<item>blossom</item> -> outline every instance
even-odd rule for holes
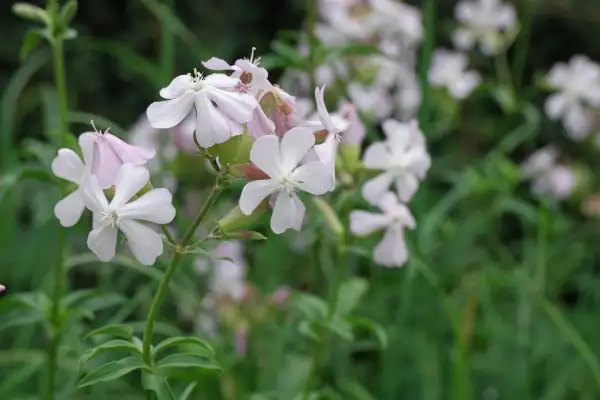
[[[274,201],[273,213],[271,219],[271,229],[278,234],[290,228],[299,230],[305,214],[305,206],[295,193],[299,190],[316,195],[325,194],[331,187],[331,177],[322,163],[317,161],[309,162],[303,165],[297,166],[315,144],[315,138],[311,131],[303,127],[298,127],[289,131],[281,140],[275,135],[264,136],[257,139],[253,145],[250,154],[250,159],[257,167],[268,175],[270,179],[257,180],[250,182],[243,188],[239,201],[240,211],[249,216],[265,198],[271,196]]]
[[[234,300],[241,301],[245,295],[246,289],[245,279],[247,266],[243,253],[243,246],[241,242],[237,241],[223,241],[210,252],[211,259],[213,267],[211,272],[209,285],[211,294],[220,297],[225,296]],[[208,272],[209,263],[204,259],[199,258],[195,263],[196,271],[203,273]]]
[[[160,91],[160,96],[168,100],[151,103],[147,110],[147,114],[152,126],[161,129],[170,128],[178,124],[191,113],[195,113],[196,120],[195,133],[198,142],[202,147],[207,148],[219,143],[223,143],[232,137],[243,133],[242,125],[252,119],[254,111],[258,105],[256,100],[251,94],[243,93],[244,84],[239,79],[220,74],[214,74],[204,77],[195,70],[195,76],[187,75],[181,75],[173,79],[171,83]]]
[[[550,196],[560,200],[567,198],[572,194],[577,185],[577,176],[574,170],[567,166],[557,163],[558,153],[554,147],[547,146],[536,151],[521,165],[521,171],[524,177],[529,178],[533,180],[532,189],[535,194],[539,196]]]
[[[146,168],[129,164],[125,164],[119,169],[115,182],[115,193],[110,203],[106,199],[98,180],[94,175],[90,176],[84,188],[83,194],[85,204],[93,213],[93,229],[88,236],[87,243],[89,248],[101,261],[110,261],[115,255],[118,229],[126,236],[130,248],[135,258],[144,265],[152,265],[163,252],[163,245],[160,235],[151,228],[138,221],[143,221],[158,224],[167,224],[173,220],[176,212],[173,206],[171,193],[166,189],[152,189],[135,200],[131,200],[149,181],[149,172]]]
[[[557,149],[551,146],[546,146],[534,152],[521,166],[521,171],[525,177],[532,177],[545,172],[552,168],[556,163],[559,155]]]
[[[395,194],[391,192],[387,192],[380,200],[377,205],[384,213],[374,213],[361,210],[355,210],[350,213],[350,229],[353,234],[360,237],[367,236],[377,231],[385,229],[386,230],[382,240],[374,249],[373,258],[375,262],[387,267],[400,267],[404,265],[409,257],[404,238],[404,228],[414,229],[416,225],[415,221],[407,206],[400,202]]]
[[[66,148],[59,149],[57,157],[53,161],[51,167],[53,174],[60,178],[76,184],[79,187],[61,200],[55,205],[54,212],[61,225],[65,227],[70,227],[76,224],[79,220],[85,208],[82,193],[82,187],[90,175],[92,167],[94,155],[94,135],[85,133],[79,136],[78,140],[81,151],[83,155],[83,162],[80,158],[73,150]]]
[[[6,286],[1,284],[0,285],[0,293],[4,294],[4,293],[6,290]]]
[[[349,122],[349,128],[342,134],[342,137],[344,144],[351,145],[361,145],[366,133],[366,129],[359,116],[355,106],[351,103],[347,102],[342,102],[339,107],[337,114],[342,118]]]
[[[600,108],[600,65],[583,56],[574,56],[568,64],[560,63],[553,66],[547,75],[547,83],[558,92],[549,97],[545,104],[545,110],[548,117],[554,120],[561,119],[570,137],[575,140],[580,140],[584,138],[590,133],[595,121],[593,108]]]
[[[432,86],[437,87],[443,87],[447,88],[452,97],[456,99],[465,99],[481,82],[481,77],[476,71],[467,71],[468,57],[463,54],[442,49],[438,49],[433,55],[429,73],[429,81]]]
[[[361,111],[367,114],[374,119],[378,121],[390,116],[393,110],[394,103],[390,94],[386,88],[375,85],[371,86],[366,86],[356,82],[353,82],[348,85],[348,94],[354,105]]]
[[[389,189],[394,181],[399,199],[405,202],[409,201],[417,190],[419,182],[424,178],[431,164],[430,156],[427,152],[424,138],[415,121],[404,123],[389,119],[385,121],[382,126],[387,139],[373,144],[366,150],[363,161],[365,166],[370,169],[384,171],[383,173],[367,181],[362,188],[363,197],[372,204],[376,204]]]
[[[462,0],[457,5],[455,9],[455,15],[461,26],[453,34],[453,41],[456,47],[462,50],[469,50],[473,48],[477,41],[483,54],[490,55],[495,54],[502,49],[507,39],[507,32],[516,25],[517,21],[516,11],[513,5],[502,3],[501,0]]]
[[[92,174],[96,175],[102,188],[106,188],[112,186],[119,168],[125,163],[130,163],[134,165],[143,165],[156,155],[155,149],[131,145],[111,134],[107,130],[103,132],[96,129],[92,120],[91,122],[95,132],[87,132],[94,136],[94,154],[92,168]]]

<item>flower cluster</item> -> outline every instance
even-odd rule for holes
[[[432,59],[428,76],[430,85],[434,87],[446,88],[452,97],[459,100],[465,99],[481,83],[482,77],[475,71],[467,70],[468,61],[468,57],[461,53],[454,52],[444,49],[439,49],[434,52]]]
[[[577,177],[575,173],[569,166],[558,163],[559,152],[553,147],[547,146],[536,151],[522,164],[521,169],[523,176],[533,180],[532,190],[536,195],[543,196],[550,196],[559,200],[566,199],[572,194],[576,187],[577,183]]]

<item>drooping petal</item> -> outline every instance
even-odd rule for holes
[[[408,172],[415,174],[418,179],[424,179],[425,176],[431,165],[431,158],[424,147],[417,147],[416,148],[412,148],[406,153],[404,157]]]
[[[392,166],[392,159],[388,145],[384,142],[376,142],[367,148],[363,157],[363,161],[366,168],[377,170],[389,170]]]
[[[115,194],[110,204],[112,209],[119,210],[137,193],[143,188],[150,179],[150,175],[147,168],[140,166],[136,166],[128,163],[121,166],[115,180]]]
[[[195,97],[196,113],[197,117],[196,130],[195,134],[198,142],[203,148],[207,148],[219,143],[223,143],[229,139],[235,134],[240,134],[241,132],[232,131],[232,125],[226,116],[218,110],[207,96],[203,93],[198,93]]]
[[[320,162],[326,167],[326,172],[329,176],[331,181],[331,186],[329,191],[333,191],[335,189],[336,179],[336,161],[338,146],[338,142],[334,136],[329,136],[322,144],[314,146],[314,150],[318,157]]]
[[[405,242],[401,225],[393,225],[387,229],[381,242],[375,247],[373,255],[374,261],[379,264],[388,267],[400,267],[404,265],[408,259],[408,251]]]
[[[89,233],[87,241],[88,248],[102,261],[106,262],[111,260],[115,255],[118,229],[116,227],[106,226],[100,226]]]
[[[85,208],[82,196],[82,189],[78,188],[60,201],[55,205],[54,210],[55,215],[59,220],[60,224],[64,227],[70,227],[76,224],[79,220]]]
[[[120,209],[119,213],[122,218],[139,220],[143,220],[159,224],[166,224],[171,222],[175,218],[176,211],[172,204],[172,196],[168,189],[163,188],[158,189],[153,189],[143,195],[137,199],[125,205]]]
[[[307,192],[314,195],[321,195],[331,190],[332,188],[333,180],[330,171],[320,162],[311,162],[298,167],[292,174],[292,180],[296,183],[296,187],[303,191]]]
[[[279,179],[282,175],[281,159],[279,139],[278,137],[272,135],[268,135],[258,138],[254,143],[250,152],[250,159],[257,167],[268,175],[273,179]]]
[[[78,142],[80,147],[83,155],[83,159],[84,163],[88,169],[91,169],[93,165],[94,148],[94,144],[96,139],[96,133],[87,132],[79,135]]]
[[[108,209],[109,205],[104,193],[102,189],[96,176],[92,174],[87,180],[83,187],[83,191],[82,195],[85,206],[89,209],[94,213],[100,213],[104,212]]]
[[[349,216],[350,220],[350,229],[353,234],[360,237],[369,235],[386,227],[390,224],[390,220],[389,216],[358,210],[351,212]]]
[[[175,126],[181,122],[190,112],[194,104],[195,93],[190,92],[170,100],[160,101],[152,103],[148,108],[146,113],[152,127],[159,129],[167,129]]]
[[[101,137],[95,139],[93,161],[91,173],[97,176],[100,186],[105,189],[113,185],[117,174],[122,164],[121,160],[110,144]]]
[[[411,199],[416,192],[418,188],[418,181],[415,175],[408,173],[406,173],[401,175],[396,178],[396,186],[397,192],[399,197],[402,201],[407,202]]]
[[[283,137],[280,144],[281,170],[285,173],[289,173],[294,169],[315,143],[315,138],[311,130],[305,127],[296,127],[287,132]]]
[[[250,94],[224,91],[216,88],[209,87],[203,90],[207,97],[218,106],[220,111],[226,116],[232,120],[240,124],[245,123],[251,120],[253,116],[254,110],[258,107],[258,103],[254,97]]]
[[[279,187],[279,182],[271,179],[267,180],[252,181],[245,185],[240,196],[239,205],[243,214],[250,215],[254,211],[263,200],[276,191]]]
[[[191,89],[193,79],[189,73],[185,75],[180,75],[176,77],[172,80],[168,86],[160,90],[159,93],[162,98],[169,99],[174,99],[183,96],[186,92],[186,91]]]
[[[387,192],[381,199],[378,203],[377,206],[385,213],[388,220],[393,219],[399,222],[404,226],[412,229],[416,227],[416,223],[412,214],[406,205],[402,203],[400,203],[396,194],[392,192]]]
[[[114,151],[119,157],[123,163],[131,163],[135,165],[141,165],[146,164],[147,161],[151,159],[156,155],[156,151],[154,149],[137,146],[134,146],[109,133],[105,133],[103,136],[103,140],[107,141]]]
[[[73,150],[66,148],[58,149],[58,154],[53,161],[51,167],[53,174],[60,178],[64,179],[71,182],[79,184],[83,176],[85,167],[78,155]]]
[[[392,183],[394,176],[389,173],[383,173],[369,180],[364,184],[362,188],[362,192],[363,198],[372,204],[376,204],[381,198],[389,189]]]
[[[213,57],[206,61],[202,61],[203,66],[208,69],[217,71],[230,70],[232,69],[232,66],[222,59],[215,57]]]
[[[315,88],[315,96],[318,115],[321,122],[327,131],[335,133],[335,127],[333,123],[332,119],[326,107],[324,99],[324,93],[326,86],[325,84],[322,88]]]
[[[231,77],[221,73],[216,73],[208,76],[204,78],[203,83],[207,88],[212,87],[220,89],[228,89],[230,90],[234,88],[240,83],[239,79]]]
[[[304,205],[302,201],[300,200],[298,196],[294,195],[292,198],[294,204],[295,216],[295,222],[293,227],[291,228],[297,231],[301,231],[304,218],[306,210]]]
[[[267,116],[264,112],[261,107],[256,107],[254,111],[252,120],[248,121],[247,124],[248,131],[251,133],[254,138],[258,138],[262,136],[275,134],[275,124]]]
[[[128,244],[135,258],[142,264],[148,266],[153,265],[158,257],[163,253],[163,243],[159,234],[152,229],[138,222],[131,220],[126,220],[121,222],[120,228],[127,238]]]
[[[271,228],[274,233],[279,234],[283,233],[288,229],[292,229],[298,226],[298,217],[302,212],[302,210],[298,208],[298,202],[301,202],[294,193],[279,192],[276,196],[275,203],[271,219]]]

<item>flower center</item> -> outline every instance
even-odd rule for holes
[[[295,192],[296,186],[296,182],[293,181],[290,176],[286,176],[282,178],[280,183],[281,187],[280,186],[280,191],[285,193],[290,196]]]
[[[251,55],[249,59],[244,58],[246,60],[252,64],[256,66],[260,65],[261,57],[254,58],[256,47],[252,47]]]
[[[191,85],[191,89],[195,91],[198,91],[204,88],[204,83],[203,85],[204,80],[204,76],[195,68],[194,67],[193,74],[189,74],[192,79]]]
[[[101,222],[104,226],[109,226],[113,228],[119,227],[120,219],[120,217],[115,210],[110,210],[102,213]]]

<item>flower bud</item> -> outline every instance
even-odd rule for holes
[[[265,240],[268,238],[267,237],[260,233],[255,231],[247,230],[239,230],[241,231],[229,232],[225,234],[226,239],[238,239],[259,240]]]
[[[209,152],[214,155],[217,156],[221,165],[227,165],[249,163],[249,156],[253,141],[252,135],[247,130],[243,134],[235,136],[223,143],[218,144],[210,148]]]
[[[246,180],[250,181],[259,180],[269,179],[269,176],[253,164],[251,163],[247,163],[245,164],[241,164],[235,165],[231,167],[231,171],[233,175],[246,178]]]
[[[29,20],[43,23],[47,25],[51,25],[51,20],[46,10],[32,4],[28,3],[16,3],[12,6],[12,10],[14,14],[22,18]]]
[[[256,208],[252,214],[248,215],[243,214],[239,206],[237,206],[221,219],[217,223],[220,231],[226,234],[236,231],[243,228],[246,228],[254,224],[267,209],[267,203],[264,202]]]

